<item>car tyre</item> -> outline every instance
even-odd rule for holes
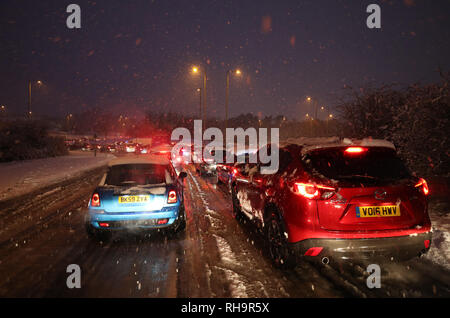
[[[185,231],[186,225],[186,221],[185,210],[184,205],[183,205],[180,210],[180,217],[175,221],[176,223],[174,227],[172,229],[170,234],[172,235],[176,235]]]
[[[289,246],[287,238],[285,234],[286,233],[284,223],[279,213],[275,211],[270,211],[265,221],[264,231],[265,235],[268,245],[269,255],[273,262],[276,267],[284,269],[289,269],[294,268],[296,264],[294,255],[292,250]]]
[[[241,209],[239,201],[237,197],[237,195],[234,188],[232,187],[231,186],[232,205],[232,215],[236,220],[241,221],[243,217],[243,213]]]

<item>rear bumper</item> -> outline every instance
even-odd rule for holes
[[[322,251],[315,257],[328,257],[342,259],[369,259],[381,257],[383,258],[408,259],[415,257],[427,252],[431,245],[432,233],[428,232],[412,235],[393,237],[358,239],[327,239],[323,238],[317,239],[308,239],[295,243],[290,243],[294,253],[298,256],[303,256],[310,248],[317,247],[323,247]],[[425,245],[425,240],[429,240],[428,248]]]
[[[176,209],[167,211],[155,212],[118,213],[98,213],[94,210],[90,210],[87,215],[87,222],[94,228],[104,230],[121,230],[144,229],[153,229],[170,227],[175,225],[176,221],[180,214],[180,207],[176,207]],[[161,221],[166,223],[157,223]]]

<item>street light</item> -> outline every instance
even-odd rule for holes
[[[328,136],[329,128],[329,120],[333,118],[333,116],[334,115],[330,114],[329,115],[327,118],[326,125],[327,134]]]
[[[193,66],[192,68],[192,72],[195,74],[202,73],[203,77],[203,86],[202,90],[203,96],[202,98],[203,102],[203,111],[201,115],[203,115],[202,117],[202,121],[203,125],[205,125],[206,113],[206,90],[207,78],[206,71],[204,67],[201,69],[197,66]]]
[[[312,100],[315,112],[315,118],[317,118],[318,114],[318,105],[317,100],[312,98],[313,97],[308,96],[306,99],[307,102],[311,102]]]
[[[28,83],[28,115],[30,119],[32,115],[31,106],[31,101],[32,85],[33,81],[31,80],[29,80]],[[42,85],[42,81],[38,80],[35,82],[39,85]]]
[[[227,70],[226,75],[226,90],[225,109],[225,129],[227,128],[228,114],[229,97],[230,79],[231,70]],[[235,75],[239,76],[242,74],[240,70],[241,69],[236,69],[234,73],[235,73]]]

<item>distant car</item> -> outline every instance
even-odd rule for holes
[[[210,152],[210,156],[204,156],[204,153],[205,149],[202,150],[202,155],[201,160],[198,161],[200,162],[195,163],[196,171],[202,176],[208,176],[217,177],[216,168],[217,168],[217,164],[214,158],[216,150],[212,149]]]
[[[126,153],[134,153],[136,150],[136,145],[134,144],[127,144],[126,143],[125,148]]]
[[[115,145],[107,144],[103,144],[100,149],[101,152],[107,152],[112,153],[116,151]]]
[[[81,150],[84,151],[89,151],[93,150],[93,145],[92,145],[88,143],[84,143],[81,147]]]
[[[178,176],[169,161],[163,157],[155,158],[148,158],[124,157],[111,161],[108,170],[90,198],[86,224],[87,231],[90,236],[101,238],[107,237],[112,231],[123,230],[137,230],[168,229],[175,233],[184,230],[186,224],[183,191],[183,181],[186,176],[186,172],[181,172]]]
[[[134,153],[138,155],[141,154],[146,154],[148,152],[146,147],[140,144],[136,144],[135,146],[135,150]]]
[[[227,186],[230,192],[231,192],[231,185],[232,181],[235,171],[235,165],[237,164],[238,160],[237,156],[225,150],[222,150],[222,154],[223,162],[221,163],[217,163],[216,166],[216,172],[217,174],[218,182],[223,184]],[[227,162],[227,155],[232,158],[231,162]]]
[[[279,170],[274,174],[261,174],[262,163],[246,164],[245,168],[240,167],[232,185],[232,199],[234,215],[238,217],[245,215],[259,227],[265,235],[269,246],[270,255],[277,266],[293,266],[298,256],[317,258],[326,263],[334,258],[343,259],[361,259],[381,256],[401,260],[419,256],[427,252],[430,247],[432,237],[430,220],[427,209],[428,186],[425,180],[411,175],[396,153],[395,147],[389,142],[363,139],[329,144],[304,146],[300,145],[288,145],[279,149]]]

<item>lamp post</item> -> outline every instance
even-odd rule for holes
[[[227,127],[228,117],[229,99],[230,80],[230,75],[232,71],[231,70],[227,70],[226,75],[226,89],[225,108],[225,131]],[[234,73],[239,76],[240,75],[242,74],[240,70],[238,68]]]
[[[33,82],[34,81],[30,80],[28,82],[28,111],[27,115],[30,119],[32,115],[31,104],[32,86]],[[36,84],[41,85],[42,83],[42,81],[39,80],[35,82],[38,83]]]
[[[203,67],[201,71],[200,68],[196,66],[195,65],[192,69],[192,72],[195,74],[202,73],[203,77],[203,87],[201,91],[203,95],[202,98],[203,103],[202,116],[202,120],[203,128],[204,128],[206,116],[206,109],[207,105],[206,100],[206,92],[207,78],[206,69]]]
[[[327,128],[327,136],[329,132],[329,120],[333,118],[333,116],[334,115],[330,114],[329,115],[327,118],[327,123],[326,128],[327,126],[326,130]]]
[[[202,88],[197,88],[197,92],[199,92],[199,118],[203,117],[202,116]]]

